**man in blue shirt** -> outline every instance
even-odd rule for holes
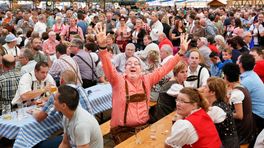
[[[264,127],[264,87],[263,83],[259,77],[253,70],[255,64],[255,60],[253,56],[249,54],[243,54],[240,58],[238,62],[240,69],[241,74],[240,77],[242,85],[246,87],[248,90],[250,94],[252,102],[252,108],[253,116],[256,126],[256,136]]]

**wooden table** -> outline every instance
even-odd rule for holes
[[[170,134],[171,129],[172,125],[172,119],[174,114],[175,116],[175,112],[173,112],[158,121],[150,126],[139,132],[137,135],[139,138],[141,142],[141,144],[137,144],[135,135],[124,141],[115,147],[118,148],[149,148],[160,148],[164,147],[164,144],[165,140]],[[156,131],[156,139],[151,139],[151,130],[152,130],[155,129]]]

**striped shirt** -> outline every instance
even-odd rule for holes
[[[11,70],[6,72],[1,75],[0,76],[0,104],[2,104],[6,103],[11,104],[11,102],[15,95],[17,90],[20,78],[20,72],[15,70]],[[0,108],[2,107],[1,105]]]
[[[93,111],[91,105],[88,98],[89,95],[86,92],[83,87],[79,86],[75,86],[79,94],[79,102],[83,109],[84,109],[90,113],[93,114],[95,113]],[[55,108],[54,107],[54,95],[51,95],[49,99],[46,103],[42,109],[42,111],[43,111],[50,115],[54,115],[57,112]]]
[[[49,71],[49,73],[53,78],[56,77],[60,77],[61,73],[62,73],[66,70],[69,70],[76,71],[78,74],[78,76],[81,80],[81,76],[79,67],[77,63],[69,56],[65,54],[64,54],[60,56],[60,58],[54,61]],[[77,81],[79,85],[81,83],[78,78]],[[66,61],[68,62],[65,62]],[[74,70],[73,69],[74,67]]]

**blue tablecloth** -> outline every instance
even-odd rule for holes
[[[62,117],[60,113],[57,113],[53,115],[49,115],[45,120],[41,122],[37,122],[32,116],[28,114],[28,117],[23,119],[19,121],[16,119],[10,120],[6,120],[0,119],[0,137],[5,137],[9,139],[16,139],[13,147],[16,148],[27,148],[32,147],[38,143],[44,140],[45,140],[51,135],[57,131],[63,128],[61,121],[62,121]],[[89,92],[89,99],[93,110],[93,114],[96,114],[102,112],[106,110],[111,109],[112,105],[112,92],[111,85],[109,84],[99,84],[97,85],[86,89],[87,92]]]

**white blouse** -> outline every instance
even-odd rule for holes
[[[166,144],[174,148],[180,148],[185,145],[188,144],[192,144],[198,141],[198,135],[193,125],[188,120],[178,119],[173,125],[171,130],[171,134],[165,141]],[[213,107],[209,107],[209,111],[206,113],[210,116],[214,123],[219,123],[223,122],[226,118],[226,114],[220,107],[216,106],[211,106]],[[200,109],[194,111],[194,112],[199,110]]]

